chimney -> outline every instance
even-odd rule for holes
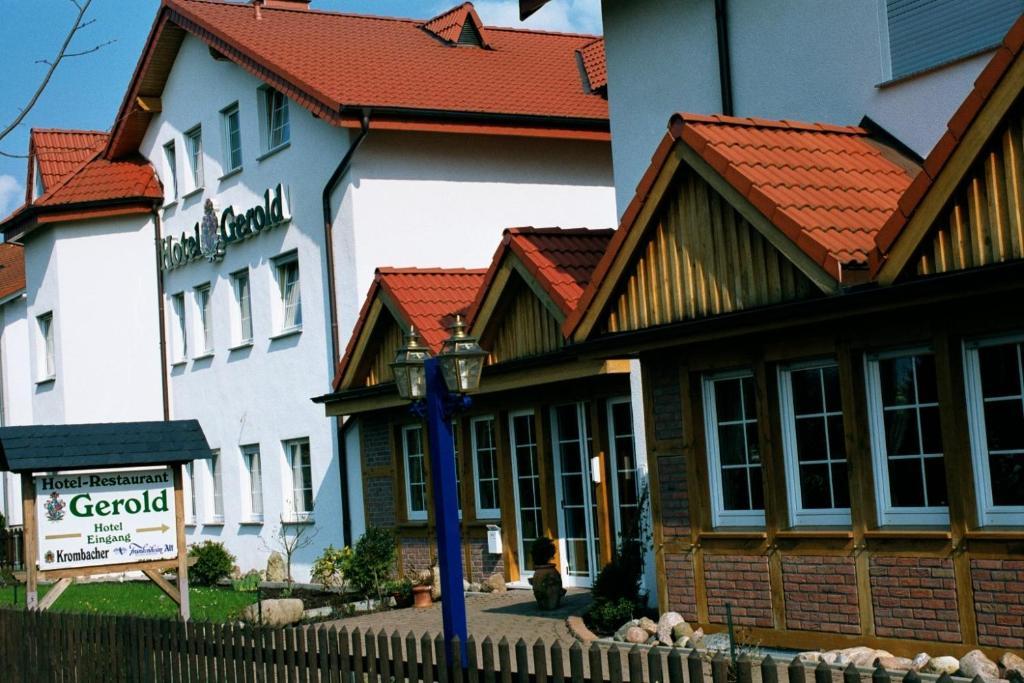
[[[309,10],[310,0],[253,0],[254,5],[272,9],[284,9]]]

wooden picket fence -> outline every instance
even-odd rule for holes
[[[23,558],[24,554],[23,549],[23,530],[21,526],[0,528],[0,569],[7,569],[11,571],[18,571],[23,569]]]
[[[466,643],[464,664],[460,662],[462,646],[456,641],[447,649],[441,637],[401,635],[324,626],[312,626],[278,629],[117,616],[80,615],[0,609],[0,679],[7,683],[399,683],[717,683],[779,683],[781,677],[784,683],[890,683],[898,680],[879,667],[873,672],[850,667],[841,672],[821,663],[810,669],[797,658],[781,665],[768,657],[756,662],[742,654],[734,665],[721,652],[708,662],[695,651],[663,648],[624,647],[595,643],[586,649],[576,642],[566,650],[558,641],[552,644],[484,640],[480,644],[471,637]],[[912,671],[901,679],[905,683],[921,683]],[[953,683],[947,674],[936,683]]]

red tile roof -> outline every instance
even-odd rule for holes
[[[579,56],[590,87],[592,92],[606,91],[608,82],[604,38],[599,38],[577,50]]]
[[[45,189],[49,189],[70,173],[76,170],[86,161],[93,157],[106,144],[108,137],[106,132],[82,130],[40,129],[33,128],[30,133],[30,153],[37,160]]]
[[[879,256],[887,253],[930,188],[935,179],[962,140],[968,128],[1024,47],[1024,14],[1009,29],[1002,43],[975,81],[973,88],[948,123],[947,130],[933,148],[923,163],[923,172],[919,173],[898,203],[898,210],[893,212],[884,226],[876,235],[876,244]],[[881,257],[875,260],[875,271],[881,266]]]
[[[565,317],[573,311],[589,282],[595,268],[605,253],[615,231],[611,229],[578,229],[518,227],[504,230],[502,241],[493,258],[485,279],[480,288],[469,314],[470,321],[474,321],[493,282],[507,255],[514,254],[562,312]]]
[[[137,198],[155,200],[161,200],[163,196],[160,184],[151,165],[142,156],[112,162],[97,155],[35,201],[32,206],[42,207]]]
[[[0,243],[0,301],[20,291],[25,289],[25,275],[24,250],[21,245],[9,243]]]
[[[471,24],[479,36],[484,47],[490,47],[490,42],[487,35],[487,31],[475,10],[474,6],[469,1],[439,15],[423,24],[423,28],[437,36],[444,41],[452,45],[457,44],[467,23]]]
[[[435,353],[439,351],[442,343],[451,334],[448,329],[455,314],[466,314],[484,280],[486,269],[398,268],[382,267],[377,269],[374,281],[368,293],[344,355],[337,365],[333,386],[335,391],[339,390],[344,375],[351,361],[357,342],[364,330],[372,304],[380,291],[386,293],[406,323],[415,326],[427,346]]]

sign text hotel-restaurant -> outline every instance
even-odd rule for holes
[[[39,546],[39,569],[44,570],[152,561],[177,558],[176,527],[172,473],[170,467],[145,470],[109,471],[60,475],[40,475],[35,477]]]
[[[164,270],[171,270],[204,258],[210,262],[222,260],[229,245],[253,237],[261,232],[289,222],[291,217],[288,201],[283,185],[279,183],[273,190],[267,189],[264,193],[262,203],[242,211],[229,206],[222,211],[218,220],[213,202],[209,199],[205,202],[203,219],[195,224],[191,236],[183,231],[179,237],[167,236],[159,243],[159,263]]]

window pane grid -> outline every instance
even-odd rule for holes
[[[292,260],[279,265],[279,278],[282,306],[282,327],[287,330],[301,326],[302,320],[299,280],[299,269],[297,260]]]
[[[748,402],[753,394],[752,378],[745,377],[732,379],[714,380],[714,384],[717,398],[718,387],[727,383],[738,383],[739,403],[732,408],[739,411],[739,419],[730,420],[716,420],[720,444],[725,440],[723,427],[741,427],[742,445],[741,453],[743,462],[726,464],[720,454],[720,467],[723,483],[723,502],[725,510],[760,510],[764,507],[757,504],[760,494],[755,488],[755,480],[759,486],[761,466],[756,452],[757,442],[755,437],[752,449],[750,426],[754,428],[756,437],[757,420],[756,413],[752,418],[748,413]],[[734,479],[725,475],[730,471],[741,473],[740,485],[745,489],[746,496],[745,500],[735,496],[736,491],[732,491],[726,482],[736,483]]]
[[[425,456],[423,447],[422,430],[419,426],[403,428],[403,445],[405,461],[407,508],[411,518],[426,519],[426,487]]]
[[[196,128],[189,132],[185,135],[191,174],[194,188],[202,187],[203,183],[202,137],[200,128]]]
[[[233,106],[223,112],[226,139],[228,171],[236,170],[242,166],[242,156],[239,112],[237,106]]]
[[[497,466],[497,452],[494,434],[494,418],[476,419],[472,424],[473,432],[474,469],[476,480],[478,513],[492,515],[499,514],[500,502],[500,489]]]
[[[254,446],[243,448],[243,452],[249,480],[249,490],[250,514],[255,518],[261,518],[264,512],[263,507],[261,457],[258,447]]]
[[[638,532],[639,496],[632,419],[632,407],[628,401],[622,401],[611,404],[610,432],[615,465],[615,506],[619,537],[626,538],[626,533]]]
[[[848,485],[841,406],[830,405],[830,396],[839,396],[837,366],[829,365],[788,371],[789,392],[792,409],[794,434],[790,446],[794,452],[797,475],[794,485],[799,493],[799,506],[805,510],[849,510]],[[797,394],[805,401],[810,398],[820,410],[800,405]]]
[[[200,312],[200,316],[203,347],[203,351],[208,353],[213,351],[213,341],[212,318],[210,289],[209,284],[196,289],[198,307]]]
[[[1002,516],[999,520],[1013,523],[1011,518],[1006,516],[1016,508],[1024,507],[1024,342],[1011,342],[999,344],[990,344],[975,351],[974,360],[979,377],[981,429],[977,438],[973,439],[976,456],[983,459],[978,466],[983,473],[987,465],[988,481],[982,484],[990,489],[979,497],[985,501],[981,512],[984,517],[994,513]]]
[[[280,146],[290,139],[288,104],[287,100],[281,92],[274,90],[267,90],[267,107],[269,128],[268,143],[270,150]]]
[[[298,514],[307,514],[313,512],[313,498],[311,468],[309,444],[307,440],[288,442],[287,449],[289,454],[292,483],[292,512]]]
[[[236,316],[238,328],[239,343],[251,341],[253,336],[251,313],[250,279],[247,272],[240,272],[233,275],[236,307]]]
[[[217,520],[222,520],[224,515],[223,500],[222,464],[219,450],[213,450],[210,465],[212,473],[212,479],[213,489],[212,493],[213,511],[214,518]]]
[[[533,414],[517,415],[512,418],[512,435],[516,469],[516,487],[518,510],[520,553],[520,561],[525,571],[534,571],[533,560],[529,550],[532,544],[543,532],[536,439],[534,433]]]

